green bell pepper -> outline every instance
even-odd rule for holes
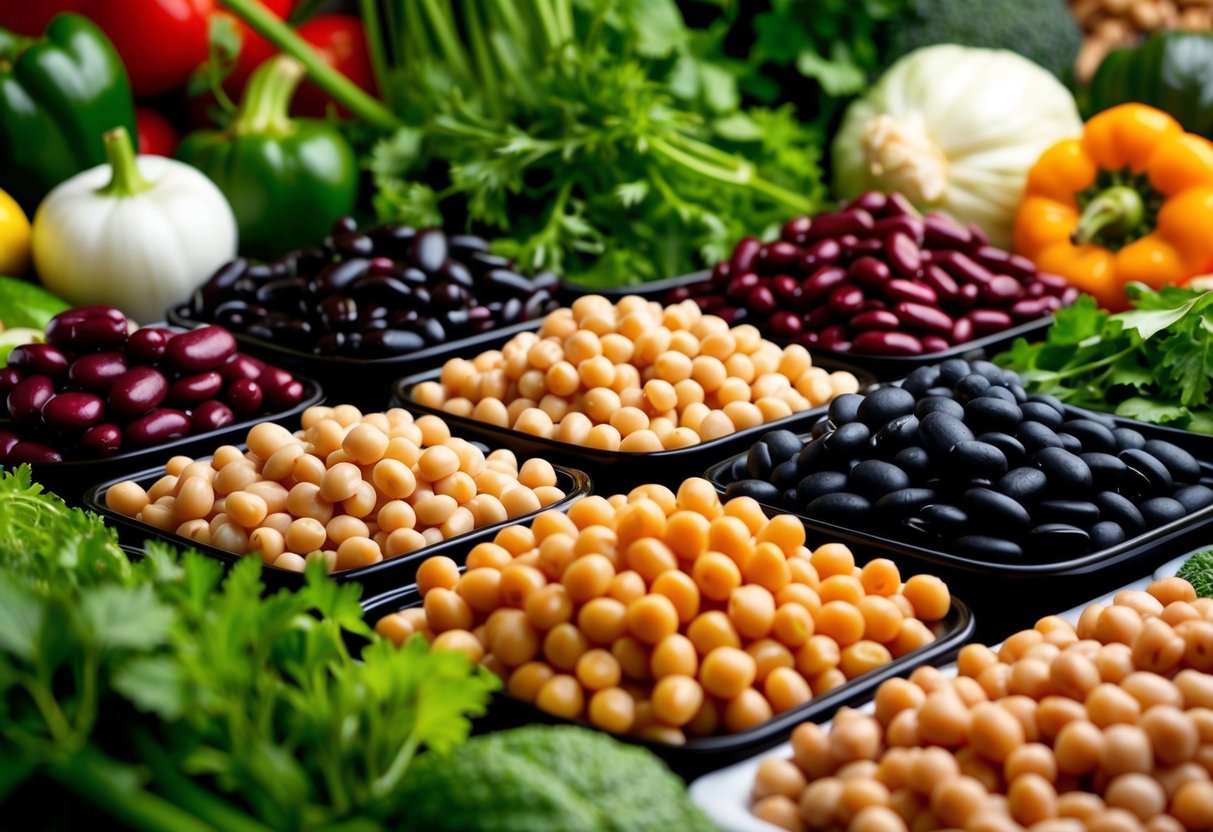
[[[253,74],[232,124],[224,131],[199,131],[189,134],[179,146],[175,157],[198,168],[215,182],[231,204],[237,220],[241,254],[270,259],[291,250],[318,243],[328,232],[336,219],[353,211],[359,182],[356,157],[349,143],[333,125],[319,120],[289,118],[290,99],[304,71],[295,59],[281,56],[263,64]]]
[[[69,308],[68,303],[40,286],[29,282],[10,277],[0,276],[0,323],[9,328],[29,328],[44,329],[52,317]]]
[[[1160,109],[1176,118],[1186,130],[1213,139],[1213,35],[1204,33],[1156,32],[1139,45],[1114,51],[1104,60],[1093,79],[1089,92],[1091,115],[1126,102],[1140,102]]]
[[[39,201],[56,185],[79,172],[106,162],[101,135],[113,127],[124,126],[134,136],[136,128],[131,87],[121,59],[104,33],[87,18],[74,14],[62,14],[52,19],[41,39],[25,38],[0,29],[0,160],[0,188],[10,193],[31,216]]]

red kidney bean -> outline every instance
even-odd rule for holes
[[[925,244],[933,248],[946,248],[967,247],[971,242],[971,236],[968,231],[946,215],[938,213],[930,213],[923,218]]]
[[[815,241],[824,238],[839,238],[845,235],[851,235],[871,229],[874,225],[874,219],[869,212],[861,208],[857,208],[831,214],[825,214],[814,218],[806,236],[809,241]]]
[[[71,365],[68,372],[69,381],[88,390],[106,391],[114,380],[127,371],[128,367],[123,353],[115,351],[87,354],[76,359]]]
[[[719,261],[712,267],[710,280],[711,284],[718,289],[724,289],[727,285],[732,273],[730,261]]]
[[[980,292],[979,287],[975,284],[970,283],[961,286],[955,299],[955,303],[960,307],[968,309],[976,306]]]
[[[178,406],[187,407],[217,396],[223,387],[224,379],[220,373],[212,370],[181,378],[171,384],[168,394],[169,401]]]
[[[10,450],[7,457],[8,464],[15,465],[26,463],[34,464],[55,463],[62,462],[62,457],[60,453],[51,447],[31,441],[19,441]]]
[[[896,232],[887,237],[884,244],[886,256],[893,269],[903,276],[913,276],[922,266],[919,246],[907,235],[900,232]]]
[[[800,255],[800,248],[795,244],[780,240],[765,245],[761,248],[757,257],[758,262],[767,271],[782,271],[791,267],[798,259]]]
[[[864,301],[865,297],[862,289],[856,286],[844,285],[836,288],[830,293],[827,304],[832,314],[841,318],[849,318],[858,313]]]
[[[849,323],[851,329],[856,331],[879,330],[893,331],[899,328],[900,322],[895,314],[886,310],[873,310],[863,312],[852,318]]]
[[[815,347],[819,345],[820,338],[818,332],[814,331],[804,331],[796,338],[797,342],[806,347]]]
[[[956,319],[951,336],[952,343],[957,344],[966,343],[974,338],[974,330],[972,321],[966,317]]]
[[[10,416],[14,422],[21,423],[34,419],[39,415],[43,406],[54,394],[54,383],[49,377],[40,375],[26,377],[9,392],[7,399],[7,406]]]
[[[882,311],[888,309],[888,304],[883,300],[876,298],[867,298],[861,305],[859,311],[861,313],[872,311]]]
[[[1022,297],[1024,290],[1022,285],[1013,277],[1006,275],[996,275],[991,281],[980,288],[980,295],[982,299],[989,303],[1000,306],[1008,305]]]
[[[1060,295],[1061,305],[1068,306],[1076,302],[1080,294],[1080,290],[1076,287],[1072,286],[1068,286]]]
[[[295,407],[303,400],[306,390],[302,382],[296,380],[292,381],[276,389],[266,389],[265,394],[274,410],[283,410]]]
[[[785,222],[781,230],[781,239],[799,246],[805,243],[807,239],[807,235],[812,221],[809,216],[802,215],[791,219]]]
[[[906,215],[917,216],[917,210],[909,200],[902,194],[898,192],[892,192],[887,195],[887,200],[884,213],[888,216]]]
[[[237,415],[246,416],[256,413],[261,407],[263,399],[263,390],[259,383],[249,380],[238,380],[227,387],[225,395],[228,404]]]
[[[132,418],[148,412],[159,405],[168,393],[168,384],[163,374],[154,368],[145,366],[131,369],[114,380],[110,387],[108,398],[109,407],[113,414],[123,418]]]
[[[202,403],[192,411],[191,424],[194,433],[202,433],[223,428],[235,422],[235,413],[225,404],[215,400],[211,400]]]
[[[895,233],[901,233],[907,236],[919,247],[923,244],[925,237],[925,222],[921,217],[910,215],[896,215],[877,220],[873,228],[874,235],[885,239]]]
[[[1025,286],[1024,296],[1028,298],[1038,298],[1047,294],[1047,287],[1043,284],[1037,281],[1032,281]]]
[[[47,343],[57,347],[79,350],[117,347],[124,343],[128,334],[128,322],[119,309],[103,306],[88,306],[67,310],[54,317],[48,322],[45,332]]]
[[[67,371],[69,364],[67,357],[59,350],[49,344],[41,343],[27,343],[16,347],[11,350],[8,359],[8,365],[30,374],[39,374],[54,377],[58,376]]]
[[[1022,321],[1032,320],[1041,317],[1047,313],[1046,298],[1042,297],[1026,298],[1018,301],[1010,307],[1010,314],[1015,320]],[[1047,298],[1052,300],[1056,298]]]
[[[104,414],[104,404],[101,398],[91,393],[67,391],[59,393],[51,397],[44,405],[41,411],[42,418],[51,427],[66,431],[81,431],[97,423]]]
[[[664,301],[667,304],[675,304],[691,298],[692,292],[690,286],[679,286],[669,292]]]
[[[7,462],[7,458],[12,449],[20,440],[18,435],[14,433],[0,430],[0,463]]]
[[[753,311],[761,315],[766,315],[773,311],[776,307],[776,300],[770,287],[766,285],[758,285],[751,289],[747,294],[745,302],[748,307]]]
[[[993,274],[987,269],[977,263],[965,254],[957,251],[936,252],[935,260],[957,280],[982,285],[993,279]]]
[[[700,309],[705,312],[713,311],[724,305],[727,299],[722,295],[714,294],[700,296],[695,298],[695,302]]]
[[[883,192],[873,190],[863,193],[852,200],[846,205],[846,210],[854,210],[858,209],[866,211],[873,215],[884,214],[888,206],[888,198]]]
[[[882,253],[885,249],[885,242],[878,238],[869,238],[867,239],[860,239],[852,248],[852,253],[857,256],[868,255],[874,255]]]
[[[122,442],[122,431],[117,425],[110,423],[103,423],[88,429],[81,437],[80,443],[83,448],[95,456],[110,456],[121,450]]]
[[[124,439],[130,444],[138,446],[146,446],[158,444],[188,435],[191,425],[190,416],[179,410],[163,408],[154,410],[127,425],[124,432]]]
[[[910,302],[901,302],[894,306],[892,312],[904,325],[923,330],[939,335],[951,335],[954,324],[953,319],[944,312],[936,307]]]
[[[853,255],[856,247],[860,244],[860,238],[853,234],[844,234],[837,239],[841,247],[844,255]]]
[[[0,368],[0,397],[6,397],[8,393],[20,383],[24,376],[17,368],[8,367]]]
[[[891,302],[909,302],[927,305],[934,305],[939,302],[933,289],[928,286],[903,279],[892,279],[883,286],[883,296]]]
[[[819,340],[820,346],[826,349],[840,351],[845,351],[849,349],[849,343],[846,347],[840,346],[846,342],[846,331],[845,327],[835,324],[827,327],[819,331]]]
[[[929,353],[940,352],[950,348],[951,345],[947,339],[937,335],[927,335],[922,340],[924,352]]]
[[[1010,314],[1002,310],[986,309],[974,309],[965,316],[972,322],[975,334],[979,336],[994,333],[1008,328],[1013,324]]]
[[[919,339],[905,332],[871,330],[856,335],[852,342],[852,352],[877,355],[920,355],[923,351],[923,344]]]
[[[858,258],[851,263],[847,272],[848,276],[856,283],[869,288],[876,288],[887,282],[891,276],[891,271],[888,264],[874,257],[867,256]]]
[[[837,266],[823,266],[815,272],[801,284],[803,295],[807,302],[812,303],[847,281],[847,271]]]
[[[131,334],[126,343],[126,353],[133,362],[148,364],[158,363],[164,356],[168,344],[173,334],[159,328],[144,327]]]
[[[802,298],[802,293],[798,281],[789,274],[780,274],[771,279],[770,284],[771,290],[777,299],[784,302],[790,301],[799,304]]]
[[[734,248],[730,262],[730,270],[734,275],[752,271],[762,245],[761,241],[755,237],[748,236],[741,239]]]
[[[803,319],[805,328],[814,331],[819,330],[829,324],[831,319],[830,311],[827,305],[823,304],[813,307],[811,310]]]
[[[729,298],[736,299],[744,298],[750,291],[761,283],[761,278],[756,273],[752,272],[739,273],[731,279],[726,289],[726,294]]]
[[[961,289],[951,275],[936,264],[926,265],[921,279],[924,284],[934,290],[938,297],[947,300],[955,300]]]
[[[773,312],[768,320],[768,324],[773,334],[781,338],[792,338],[802,331],[802,322],[795,312],[784,310],[778,310]]]
[[[989,244],[989,239],[987,234],[975,223],[968,223],[967,228],[971,238],[971,247],[976,249]]]
[[[220,367],[236,352],[237,347],[235,339],[227,330],[217,326],[206,326],[176,335],[167,345],[165,357],[176,368],[184,372],[199,372]]]
[[[811,273],[823,266],[835,263],[842,255],[842,247],[838,241],[830,238],[826,238],[811,244],[805,251],[801,258],[800,265],[802,274]]]
[[[257,380],[260,387],[267,391],[280,389],[294,381],[294,377],[288,372],[280,368],[272,367],[267,367],[260,378]]]
[[[1060,294],[1066,290],[1070,285],[1064,277],[1050,273],[1041,272],[1036,275],[1036,282],[1046,287],[1050,294]]]
[[[265,367],[264,363],[238,352],[221,367],[220,372],[225,381],[233,381],[241,379],[257,380],[261,375]]]

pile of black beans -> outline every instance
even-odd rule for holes
[[[233,331],[287,348],[320,355],[371,358],[400,356],[430,346],[541,317],[555,307],[556,276],[549,271],[532,277],[522,275],[510,259],[490,253],[488,241],[472,235],[448,235],[439,228],[416,229],[401,225],[387,225],[360,231],[352,220],[343,217],[319,246],[292,252],[271,263],[251,263],[241,258],[224,265],[195,293],[185,312],[191,319],[219,324]]]
[[[1017,375],[988,362],[953,359],[914,370],[902,383],[837,397],[805,441],[787,430],[768,433],[734,464],[728,496],[745,495],[818,521],[878,534],[921,546],[981,560],[1054,560],[1104,550],[1213,504],[1213,490],[1201,483],[1202,469],[1191,453],[1169,442],[1145,438],[1138,431],[1120,427],[1107,415],[1067,409],[1053,396],[1026,393]]]

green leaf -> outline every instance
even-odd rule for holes
[[[27,662],[32,662],[36,655],[39,636],[45,619],[46,609],[36,596],[18,587],[7,573],[0,572],[0,648]]]
[[[836,43],[831,50],[830,58],[824,58],[814,50],[806,49],[799,52],[796,59],[797,70],[803,75],[817,81],[828,95],[838,97],[853,95],[863,90],[867,81],[866,73],[851,61],[845,44]]]
[[[1197,433],[1208,434],[1213,434],[1213,410],[1206,408],[1192,410],[1192,418],[1184,428]]]
[[[1156,383],[1155,375],[1149,370],[1141,366],[1135,355],[1128,355],[1114,363],[1107,378],[1108,386],[1127,386],[1132,387],[1139,392],[1143,392]]]
[[[637,181],[619,184],[615,189],[615,196],[623,206],[630,207],[638,205],[644,201],[649,195],[649,184],[642,179]]]
[[[1178,386],[1180,403],[1186,406],[1206,404],[1211,386],[1210,377],[1213,372],[1213,341],[1206,332],[1199,337],[1178,335],[1168,339],[1165,345],[1162,365],[1170,370],[1170,380]]]
[[[79,599],[79,610],[84,631],[81,635],[105,649],[119,649],[146,650],[164,643],[175,618],[173,609],[158,601],[151,586],[124,587],[106,585],[83,589]]]
[[[10,754],[0,754],[0,805],[5,804],[6,798],[35,772],[37,767],[33,758],[14,753]]]
[[[1134,419],[1154,424],[1169,424],[1183,422],[1191,417],[1188,408],[1143,397],[1132,397],[1120,403],[1114,411],[1116,415]]]
[[[1085,294],[1080,296],[1073,305],[1058,310],[1054,315],[1054,320],[1048,331],[1048,340],[1050,344],[1061,345],[1076,345],[1089,338],[1100,334],[1109,314],[1102,311],[1093,297]]]
[[[184,711],[186,702],[185,673],[179,662],[170,656],[136,656],[120,665],[113,674],[111,680],[114,689],[126,697],[140,710],[153,713],[168,721],[174,721],[180,718]]]
[[[1193,311],[1199,312],[1213,303],[1213,292],[1207,292],[1192,298],[1181,305],[1166,309],[1136,309],[1116,314],[1113,319],[1120,322],[1125,328],[1135,330],[1142,339],[1148,340],[1158,333],[1171,327]]]

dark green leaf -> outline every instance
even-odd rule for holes
[[[174,620],[174,611],[157,600],[151,586],[125,587],[105,585],[83,589],[79,599],[79,610],[84,631],[81,635],[103,648],[145,650],[163,643]]]
[[[39,635],[45,619],[46,609],[38,598],[14,584],[7,574],[0,572],[0,648],[27,662],[33,662],[37,650]]]
[[[1118,405],[1115,410],[1116,415],[1156,424],[1167,424],[1186,421],[1191,415],[1187,408],[1173,404],[1157,401],[1142,397],[1134,397],[1125,400]]]
[[[177,660],[169,656],[136,656],[120,665],[113,674],[111,680],[115,690],[125,696],[140,710],[155,713],[164,720],[173,721],[181,716],[185,708],[186,699],[184,670]]]

